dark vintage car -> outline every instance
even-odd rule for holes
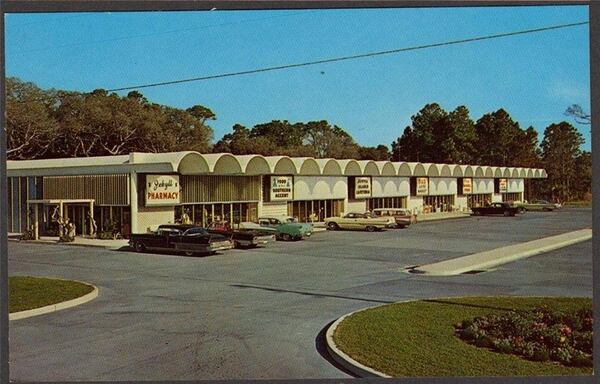
[[[212,234],[219,234],[227,237],[231,239],[235,247],[244,248],[256,247],[267,244],[276,240],[275,233],[276,231],[269,229],[271,228],[257,230],[253,229],[246,229],[242,228],[238,229],[233,229],[228,221],[216,221],[207,226],[207,231]]]
[[[487,206],[481,207],[475,207],[471,208],[473,215],[499,215],[501,214],[505,216],[514,216],[520,210],[516,207],[512,206],[508,203],[504,202],[494,202]]]
[[[371,214],[375,217],[387,216],[392,217],[396,220],[397,228],[404,228],[412,224],[416,223],[416,215],[412,214],[409,210],[401,208],[377,208],[373,209]]]
[[[195,225],[173,224],[168,224],[166,225],[160,225],[155,232],[140,234],[131,234],[129,242],[130,246],[140,253],[149,250],[170,251],[183,253],[189,256],[196,254],[213,254],[219,251],[233,248],[233,243],[229,237],[219,234],[208,233],[206,229]]]

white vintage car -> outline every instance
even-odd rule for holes
[[[395,228],[397,225],[394,217],[388,216],[384,216],[374,217],[368,214],[350,212],[341,217],[329,217],[324,219],[327,228],[331,230],[344,229],[354,229],[365,230],[371,232],[378,230],[382,230],[386,228]]]

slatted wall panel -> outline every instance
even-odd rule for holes
[[[128,187],[129,175],[85,175],[83,176],[48,176],[43,178],[43,199],[94,199],[97,205],[129,205]]]
[[[236,202],[257,201],[260,199],[261,183],[261,176],[216,176],[190,175],[188,176],[181,176],[180,181],[182,190],[181,203],[223,202]]]

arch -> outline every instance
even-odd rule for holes
[[[512,168],[511,173],[511,177],[516,178],[520,177],[519,176],[519,169],[517,168]]]
[[[321,175],[321,170],[319,165],[314,158],[310,157],[301,157],[297,158],[291,158],[298,170],[298,174],[303,175]]]
[[[485,177],[492,178],[494,177],[494,172],[492,168],[493,167],[488,166],[484,166],[484,173]]]
[[[503,177],[507,178],[511,176],[511,168],[505,167],[503,169]]]
[[[527,177],[530,178],[534,178],[534,173],[532,168],[527,168]]]
[[[269,156],[265,158],[269,165],[271,170],[271,173],[281,175],[291,174],[294,175],[298,173],[295,165],[291,158],[287,156]]]
[[[338,163],[343,171],[343,174],[347,176],[358,176],[362,175],[362,171],[360,166],[356,160],[346,159],[342,159],[344,160],[337,160]]]
[[[527,172],[525,168],[518,168],[519,170],[519,177],[522,178],[526,178],[527,176]]]
[[[460,167],[464,177],[473,177],[474,175],[473,167],[469,165],[460,165]]]
[[[474,177],[484,177],[484,171],[482,166],[476,166],[475,169],[475,173]]]
[[[225,174],[242,174],[242,168],[235,156],[229,153],[218,153],[216,154],[204,154],[202,155],[206,160],[210,170],[212,173]]]
[[[448,164],[439,164],[437,165],[439,173],[441,177],[450,177],[452,176],[452,172]]]
[[[427,176],[427,172],[423,164],[419,162],[411,162],[407,163],[410,168],[411,172],[411,176]]]
[[[437,177],[440,176],[439,171],[439,170],[436,164],[426,163],[423,164],[423,165],[427,171],[427,176],[433,177]]]
[[[543,178],[547,178],[548,176],[548,175],[545,169],[541,169],[541,177]]]
[[[454,177],[463,177],[463,171],[460,165],[452,164],[454,165],[448,165],[448,166],[451,171],[451,176]]]
[[[503,167],[494,167],[494,176],[495,178],[499,178],[503,176]]]
[[[408,163],[404,162],[397,162],[393,164],[396,170],[398,176],[404,176],[408,177],[412,176],[412,170]]]
[[[376,164],[377,165],[379,170],[379,174],[383,176],[394,176],[397,174],[395,169],[393,165],[390,161],[377,161]]]
[[[342,175],[342,171],[340,166],[336,160],[334,159],[317,159],[315,160],[319,165],[321,174],[326,175]]]
[[[209,166],[207,162],[201,154],[196,152],[187,152],[181,157],[174,168],[177,172],[183,175],[199,174],[206,173],[210,172]]]
[[[378,176],[379,174],[379,169],[376,164],[373,160],[360,160],[356,162],[360,165],[361,171],[363,175]]]
[[[541,170],[539,169],[535,169],[534,172],[534,177],[537,178],[541,178]]]
[[[244,174],[251,175],[262,175],[271,173],[271,168],[269,164],[263,156],[259,155],[242,155],[236,157],[241,167]]]

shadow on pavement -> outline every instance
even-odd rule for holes
[[[349,371],[334,360],[329,353],[327,349],[326,338],[326,333],[328,329],[335,321],[335,319],[327,324],[324,328],[320,330],[315,340],[315,346],[318,353],[327,361],[333,366],[339,370],[354,378],[358,378],[359,377]]]

